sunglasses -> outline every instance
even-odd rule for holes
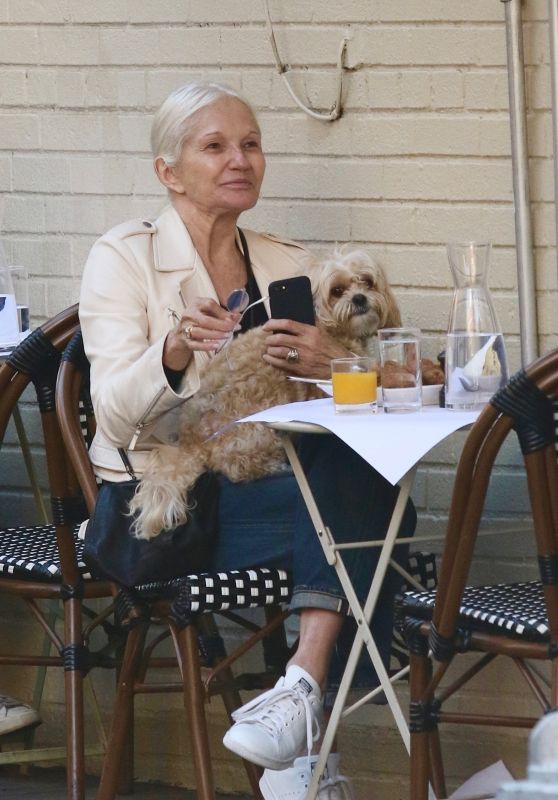
[[[250,304],[248,292],[243,288],[233,290],[230,294],[225,305],[226,309],[230,312],[241,314],[238,324],[240,323],[247,312],[256,305],[270,298],[268,296],[262,297]],[[233,331],[227,338],[215,351],[217,353],[229,346],[233,338]],[[228,353],[225,353],[229,369],[234,368],[229,360]]]

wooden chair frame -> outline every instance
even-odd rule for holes
[[[220,693],[229,716],[241,703],[239,689],[268,688],[282,672],[288,653],[283,624],[288,613],[275,605],[265,606],[266,623],[261,627],[230,611],[222,612],[223,616],[249,630],[250,637],[227,656],[211,612],[193,614],[187,610],[181,612],[176,593],[166,598],[164,589],[156,588],[152,595],[116,589],[119,618],[128,631],[128,636],[113,711],[111,730],[97,798],[101,800],[111,800],[115,797],[123,760],[133,746],[134,699],[137,694],[153,692],[179,692],[183,694],[194,758],[197,795],[201,800],[215,799],[204,703],[212,695]],[[58,377],[56,404],[59,421],[68,452],[90,513],[95,505],[98,488],[82,433],[79,415],[80,400],[90,426],[94,425],[93,410],[89,396],[88,369],[80,333],[66,347]],[[277,669],[261,673],[232,676],[231,665],[260,641],[267,643],[269,659]],[[145,677],[149,667],[175,667],[178,663],[181,679],[157,684],[149,683]],[[260,767],[244,762],[254,797],[261,798],[259,789]],[[177,659],[154,656],[158,643],[171,636]],[[148,644],[147,634],[153,624],[163,625],[164,632]]]
[[[558,474],[555,424],[552,405],[558,393],[558,350],[554,350],[517,374],[483,411],[468,435],[457,470],[433,611],[421,607],[421,595],[403,596],[399,612],[404,615],[410,651],[411,800],[427,800],[430,782],[438,798],[447,796],[442,763],[439,724],[446,723],[532,728],[537,718],[514,715],[457,713],[444,710],[444,703],[500,654],[513,658],[544,713],[558,705],[558,519]],[[464,618],[464,597],[490,477],[497,454],[512,428],[517,432],[524,458],[537,552],[545,601],[549,634],[532,642],[501,629],[495,630],[475,619]],[[464,670],[450,686],[441,685],[449,666],[457,661],[461,652],[478,652],[480,656],[476,664]],[[550,661],[551,681],[548,690],[528,663],[530,659]]]
[[[105,666],[114,666],[114,661],[104,654],[92,654],[88,645],[91,632],[105,622],[105,615],[92,614],[93,618],[83,625],[83,599],[112,597],[110,583],[83,579],[77,561],[74,540],[74,526],[80,519],[80,509],[85,513],[78,484],[66,454],[55,411],[54,396],[56,377],[62,351],[79,325],[78,306],[74,305],[60,313],[30,334],[14,351],[0,367],[0,442],[4,436],[11,413],[26,387],[32,382],[36,390],[44,438],[54,523],[62,579],[57,581],[20,579],[6,572],[0,572],[0,594],[20,597],[59,655],[37,654],[15,654],[9,651],[0,653],[0,665],[35,665],[39,667],[60,667],[64,669],[66,726],[67,800],[84,800],[85,757],[83,694],[84,677],[92,666],[101,663]],[[61,601],[63,621],[63,636],[56,632],[56,615],[41,609],[41,600]],[[56,748],[51,748],[51,759],[55,758]]]

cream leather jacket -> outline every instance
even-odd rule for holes
[[[176,392],[169,385],[162,366],[162,352],[166,336],[174,325],[170,309],[180,314],[184,303],[197,296],[217,298],[213,285],[182,221],[174,208],[168,207],[155,221],[135,220],[116,226],[94,244],[85,267],[81,291],[79,312],[86,352],[91,364],[91,391],[97,422],[97,432],[90,451],[92,462],[98,475],[106,480],[124,480],[128,478],[117,450],[119,446],[127,449],[134,471],[138,476],[142,473],[148,451],[160,443],[172,444],[177,441],[178,409],[199,389],[199,369],[211,356],[196,351]],[[301,273],[312,259],[310,253],[297,243],[244,229],[254,275],[262,295],[267,295],[269,281]]]

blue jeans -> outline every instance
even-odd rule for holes
[[[347,613],[348,605],[335,571],[327,562],[293,473],[287,472],[250,482],[233,483],[220,476],[219,533],[213,567],[220,570],[265,566],[285,569],[292,573],[294,588],[290,609],[321,608]],[[386,532],[399,489],[390,484],[354,451],[333,435],[305,434],[298,439],[298,454],[324,522],[331,529],[335,542],[381,539]],[[384,662],[388,661],[393,623],[393,599],[402,581],[394,570],[388,570],[372,623],[373,632]],[[343,559],[359,600],[364,604],[379,555],[379,547],[343,551]],[[351,628],[355,620],[348,619],[332,658],[330,685],[338,684],[352,639]],[[377,680],[367,655],[363,653],[362,663],[357,669],[353,686],[376,686]],[[413,536],[416,524],[416,514],[413,504],[408,501],[399,536]],[[402,545],[394,549],[394,556],[398,561],[406,558],[408,547]]]

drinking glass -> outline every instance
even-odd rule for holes
[[[29,291],[28,272],[26,267],[20,266],[9,266],[8,268],[11,274],[16,301],[16,305],[18,316],[20,334],[25,335],[29,330]]]
[[[350,357],[331,360],[333,398],[336,413],[357,412],[370,412],[374,413],[377,409],[377,374],[374,361],[368,357]]]
[[[0,348],[7,348],[12,347],[18,344],[20,339],[20,330],[19,328],[15,294],[11,271],[9,268],[0,268]]]
[[[446,344],[445,406],[457,410],[482,408],[496,390],[506,382],[508,375],[505,342],[488,286],[491,246],[489,242],[448,243],[447,252],[454,282],[454,292],[450,313]]]
[[[381,375],[383,406],[386,413],[411,412],[420,410],[422,406],[422,390],[420,344],[420,330],[413,328],[386,328],[378,331],[378,337],[380,353]]]
[[[459,410],[479,409],[488,403],[493,394],[507,382],[508,371],[504,341],[501,333],[484,333],[449,333],[447,337],[446,358],[446,378],[445,403],[447,408]]]

